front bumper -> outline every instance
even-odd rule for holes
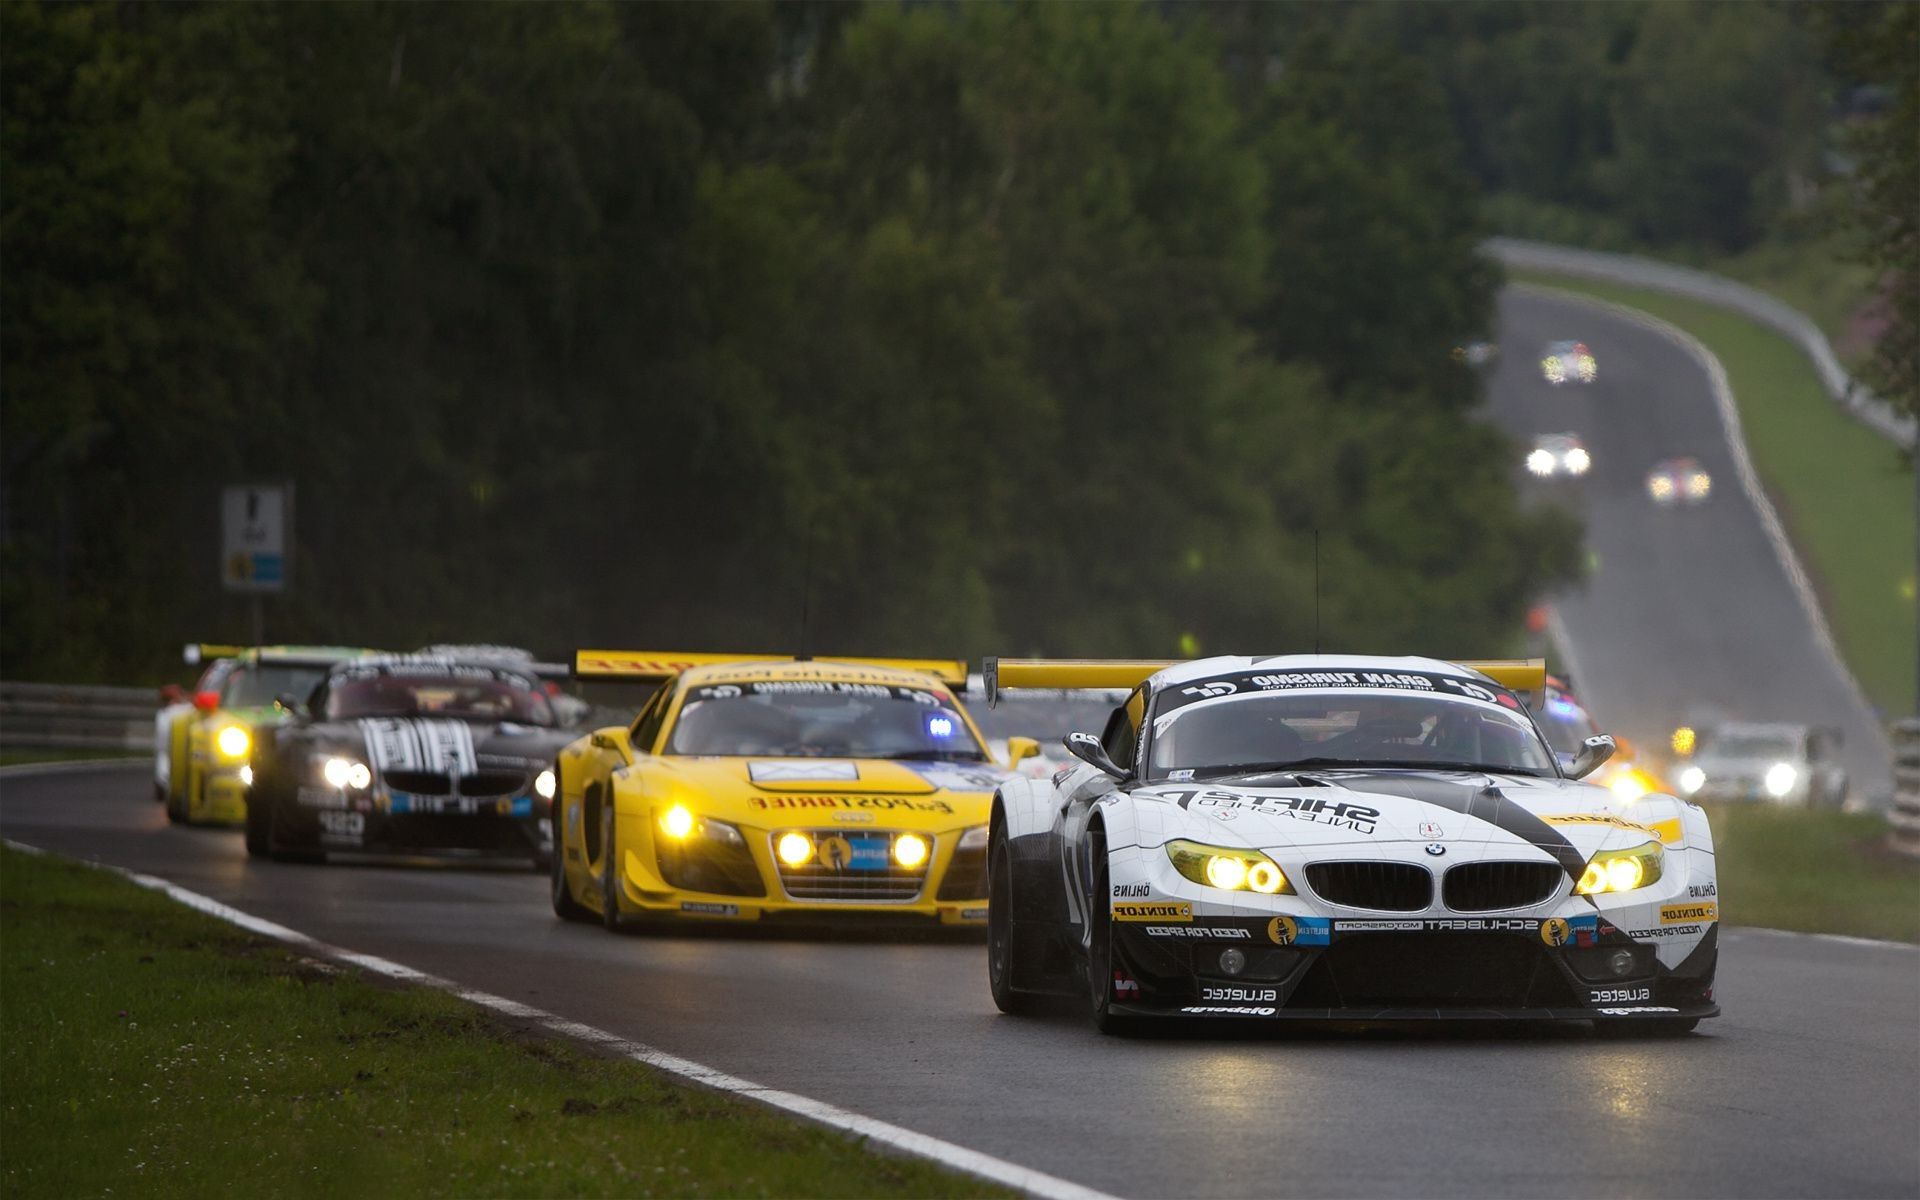
[[[1601,916],[1591,914],[1566,918],[1273,918],[1266,921],[1211,921],[1204,925],[1114,922],[1114,1012],[1135,1016],[1388,1021],[1475,1020],[1597,1021],[1700,1018],[1719,1014],[1712,997],[1718,926],[1709,926],[1696,949],[1672,969],[1659,962],[1653,943],[1632,938]],[[1230,950],[1237,952],[1237,973],[1221,960]]]
[[[429,797],[390,792],[368,797],[349,797],[337,790],[321,787],[300,787],[295,804],[275,817],[275,839],[279,844],[310,846],[343,853],[456,854],[544,859],[552,849],[550,802],[531,794],[500,797]]]

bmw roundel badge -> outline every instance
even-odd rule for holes
[[[1429,843],[1425,848],[1425,852],[1431,856],[1439,856],[1444,855],[1446,851],[1444,845],[1437,843]]]

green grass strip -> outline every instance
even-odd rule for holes
[[[1886,847],[1887,823],[1881,814],[1787,809],[1764,804],[1706,806],[1714,832],[1722,921],[1732,924],[1920,942],[1920,864],[1894,856]]]
[[[152,1197],[224,1195],[237,1188],[252,1196],[940,1196],[1008,1193],[926,1163],[867,1151],[859,1142],[717,1094],[676,1084],[637,1064],[594,1057],[565,1042],[520,1029],[438,991],[372,983],[353,971],[322,966],[103,871],[0,849],[0,1144],[0,1192],[13,1197],[131,1194]]]
[[[1893,444],[1840,412],[1828,399],[1809,362],[1794,344],[1739,314],[1708,304],[1652,291],[1557,275],[1515,271],[1510,278],[1592,296],[1636,308],[1687,331],[1707,346],[1725,365],[1755,466],[1813,582],[1845,661],[1871,702],[1890,718],[1914,713],[1916,634],[1915,579],[1915,486],[1911,468]]]

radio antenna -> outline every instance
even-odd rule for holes
[[[798,657],[803,660],[810,657],[809,639],[810,625],[810,605],[815,549],[815,528],[810,524],[807,532],[803,565],[803,586],[801,603]]]
[[[1320,533],[1316,527],[1313,538],[1314,554],[1314,652],[1316,656],[1320,653]]]

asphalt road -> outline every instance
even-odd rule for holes
[[[170,828],[144,773],[126,770],[0,778],[0,834],[50,850],[149,872],[342,947],[377,955],[581,1021],[776,1087],[790,1089],[1120,1196],[1913,1196],[1920,1193],[1920,951],[1748,930],[1724,933],[1718,996],[1726,1014],[1677,1041],[1600,1042],[1580,1030],[1475,1037],[1245,1031],[1208,1026],[1193,1035],[1150,1040],[1105,1039],[1078,1017],[1022,1019],[998,1016],[987,993],[983,949],[978,942],[618,935],[553,919],[542,879],[529,873],[396,865],[300,867],[247,860],[238,831]]]
[[[1555,602],[1579,669],[1574,689],[1602,723],[1650,747],[1663,747],[1675,727],[1710,711],[1734,719],[1838,726],[1855,797],[1880,805],[1891,788],[1890,761],[1877,722],[1821,647],[1737,477],[1707,380],[1698,365],[1673,342],[1597,307],[1509,289],[1500,300],[1498,338],[1502,353],[1489,379],[1489,413],[1529,449],[1533,433],[1577,432],[1592,454],[1593,468],[1583,480],[1527,481],[1539,498],[1564,502],[1583,515],[1596,566],[1586,586]],[[1645,476],[1658,461],[1695,456],[1712,476],[1712,495],[1699,507],[1663,510],[1650,501]],[[1583,339],[1595,354],[1599,375],[1594,385],[1553,387],[1541,378],[1537,362],[1546,344],[1561,339]]]

